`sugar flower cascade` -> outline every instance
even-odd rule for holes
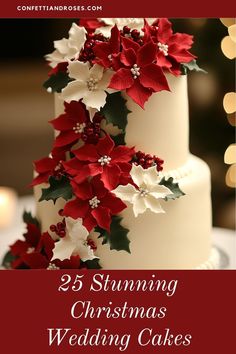
[[[161,156],[154,156],[152,152],[138,151],[135,146],[127,146],[125,137],[128,111],[126,104],[127,96],[143,109],[150,96],[164,90],[170,91],[166,73],[177,76],[185,74],[190,70],[201,70],[196,63],[196,58],[190,51],[193,41],[192,35],[173,32],[171,21],[165,18],[158,19],[111,19],[83,20],[72,24],[68,37],[54,42],[54,52],[45,56],[50,68],[49,77],[44,85],[48,92],[54,92],[64,103],[64,112],[50,121],[56,132],[50,155],[35,162],[34,167],[37,174],[30,186],[40,186],[42,190],[40,201],[46,201],[57,204],[57,198],[64,198],[64,208],[58,211],[60,220],[45,233],[41,233],[39,221],[28,213],[24,213],[24,220],[28,227],[23,240],[18,240],[11,248],[4,260],[4,264],[11,268],[40,268],[49,269],[72,268],[100,268],[99,261],[96,255],[96,241],[98,237],[113,250],[130,252],[129,230],[123,222],[122,211],[128,207],[132,207],[135,218],[148,210],[154,213],[165,213],[165,202],[181,197],[184,193],[173,178],[160,177],[164,162]]]

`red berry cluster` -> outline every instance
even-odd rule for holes
[[[50,226],[50,230],[60,237],[62,238],[66,236],[66,227],[65,218],[62,218],[64,219],[60,222],[58,222],[55,226],[54,224]],[[61,217],[63,212],[63,211],[62,208],[58,213]]]
[[[87,39],[81,52],[79,58],[79,60],[85,62],[89,61],[93,61],[95,59],[95,55],[93,49],[93,48],[97,42],[104,42],[108,40],[100,33],[96,34],[97,33],[88,33],[87,35]]]
[[[101,131],[99,122],[88,122],[85,127],[83,132],[81,136],[81,139],[85,142],[91,144],[96,144],[98,141],[99,140]]]
[[[97,248],[97,247],[95,243],[92,239],[88,239],[87,242],[88,246],[90,246],[90,247],[94,252]]]
[[[135,155],[133,159],[133,163],[136,165],[140,165],[145,169],[156,165],[157,171],[162,171],[163,169],[162,164],[163,166],[164,161],[155,155],[147,154],[144,153],[140,151],[138,151]]]
[[[141,45],[143,45],[143,41],[140,34],[140,33],[141,32],[136,29],[131,30],[128,26],[124,26],[123,28],[124,29],[120,31],[121,35],[123,36],[132,38],[134,41]]]

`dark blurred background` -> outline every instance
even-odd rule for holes
[[[53,118],[53,96],[47,93],[41,86],[47,77],[48,67],[42,57],[53,50],[53,40],[60,39],[66,36],[73,20],[57,19],[53,20],[31,19],[19,20],[0,20],[1,39],[0,72],[1,81],[0,88],[0,186],[9,186],[15,188],[20,196],[32,193],[32,190],[27,187],[32,177],[32,161],[47,155],[51,147],[53,133],[47,121]],[[192,72],[189,76],[190,126],[190,146],[191,152],[205,160],[210,165],[212,176],[212,192],[214,225],[229,228],[234,228],[234,189],[227,186],[225,176],[229,167],[224,162],[224,154],[228,146],[235,142],[234,132],[235,116],[227,116],[223,108],[223,98],[226,92],[235,91],[235,75],[234,60],[227,59],[221,51],[221,39],[227,35],[227,28],[217,19],[173,19],[174,30],[195,35],[195,42],[192,52],[199,57],[198,64],[207,71],[207,75]]]

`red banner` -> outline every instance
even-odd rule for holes
[[[58,18],[56,17],[67,18],[96,17],[234,17],[235,11],[235,5],[233,1],[215,2],[214,4],[199,0],[194,5],[188,0],[183,0],[164,2],[165,1],[147,0],[142,2],[122,0],[117,1],[105,0],[45,0],[13,0],[5,2],[1,5],[1,18]]]
[[[1,288],[1,352],[6,354],[21,353],[27,354],[36,353],[121,353],[185,353],[189,354],[210,353],[219,354],[223,353],[231,354],[235,346],[234,339],[235,326],[233,325],[236,313],[235,298],[235,271],[86,271],[26,271],[4,271],[0,272]]]

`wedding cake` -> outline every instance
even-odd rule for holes
[[[49,269],[70,268],[136,269],[182,269],[215,268],[216,254],[212,253],[211,220],[210,172],[206,163],[189,152],[189,143],[187,73],[192,70],[200,71],[196,58],[190,51],[193,41],[192,35],[173,32],[172,25],[166,18],[156,19],[115,19],[81,20],[79,24],[73,23],[68,37],[54,42],[55,51],[45,57],[51,67],[49,78],[44,85],[55,97],[55,119],[50,121],[55,131],[55,139],[49,156],[35,162],[35,176],[32,183],[34,187],[37,206],[36,219],[28,213],[23,214],[28,229],[23,239],[11,246],[11,267],[16,268],[45,268]]]

